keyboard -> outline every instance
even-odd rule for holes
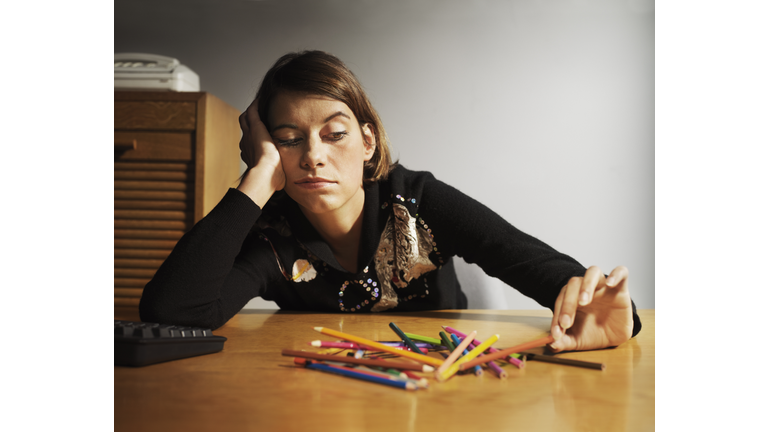
[[[121,366],[140,366],[217,352],[222,350],[226,337],[212,335],[211,329],[131,321],[114,320],[115,341],[114,364]]]

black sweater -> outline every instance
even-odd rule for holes
[[[552,310],[559,292],[571,277],[584,275],[586,269],[575,260],[513,227],[490,209],[425,172],[414,172],[400,166],[393,170],[388,179],[366,186],[362,234],[358,261],[360,266],[353,275],[339,265],[328,246],[303,215],[296,203],[286,196],[272,198],[263,210],[242,192],[231,188],[218,205],[181,238],[172,252],[145,288],[140,303],[140,316],[143,321],[216,328],[224,324],[250,300],[258,296],[275,301],[281,309],[349,313],[389,311],[411,311],[467,308],[467,300],[459,285],[451,258],[457,256],[478,265],[489,275],[499,279]],[[634,337],[641,327],[633,302]]]

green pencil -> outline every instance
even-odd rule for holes
[[[442,340],[442,345],[446,346],[449,350],[452,353],[455,349],[455,345],[452,341],[444,331],[440,331],[439,334]]]
[[[414,341],[417,341],[424,342],[436,345],[442,345],[442,341],[438,339],[426,336],[419,335],[410,333],[404,333],[407,337]]]

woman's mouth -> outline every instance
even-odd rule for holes
[[[324,188],[336,183],[334,181],[322,178],[316,177],[306,177],[301,179],[294,182],[298,187],[311,190]]]

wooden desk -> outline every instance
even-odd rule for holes
[[[375,340],[396,340],[387,323],[395,321],[405,332],[435,336],[444,324],[467,332],[477,329],[480,340],[498,332],[502,338],[494,345],[500,349],[547,335],[552,314],[548,311],[467,310],[393,314],[330,314],[283,312],[271,310],[244,310],[214,333],[228,338],[223,352],[137,368],[114,367],[114,414],[116,431],[211,431],[215,430],[302,431],[310,430],[349,431],[508,431],[513,429],[535,431],[654,431],[655,417],[655,310],[640,310],[643,328],[639,335],[616,349],[568,353],[564,357],[606,363],[606,371],[601,371],[530,361],[522,371],[507,363],[508,379],[501,380],[488,370],[483,376],[461,375],[440,384],[429,374],[430,389],[408,391],[294,367],[291,358],[280,355],[283,348],[317,350],[306,344],[313,339],[334,340],[311,330],[315,326],[327,327]],[[139,319],[134,310],[115,308],[115,319]]]

